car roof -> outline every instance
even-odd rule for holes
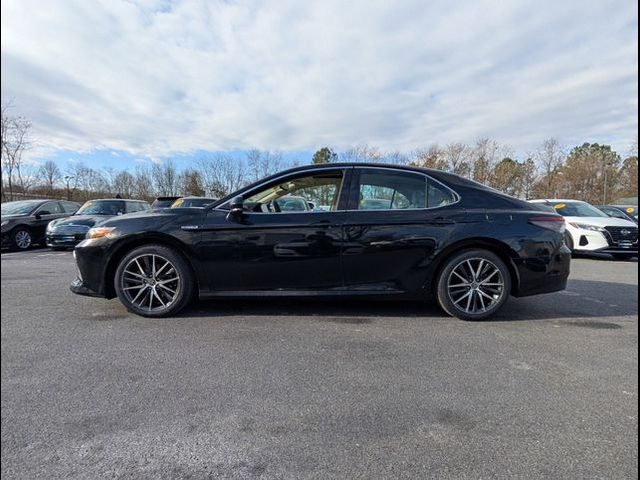
[[[535,199],[533,200],[529,200],[529,202],[534,203],[547,203],[545,202],[552,203],[589,203],[581,200],[571,199]]]
[[[119,201],[128,202],[145,203],[149,203],[143,200],[133,199],[113,198],[101,198],[99,199],[92,199],[87,201]]]

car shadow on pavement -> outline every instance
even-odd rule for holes
[[[448,316],[433,302],[381,299],[322,299],[269,297],[259,298],[247,298],[219,299],[198,301],[177,316],[182,318],[207,317],[328,317],[335,323],[370,323],[377,318],[395,318],[399,317],[440,319]],[[632,284],[582,280],[571,280],[566,291],[551,294],[520,298],[510,298],[503,309],[485,322],[509,322],[556,319],[561,318],[598,318],[637,315],[638,311],[637,300],[639,286]]]

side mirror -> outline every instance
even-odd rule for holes
[[[231,200],[229,213],[227,216],[228,219],[233,220],[237,220],[244,215],[244,200],[242,196],[236,196]]]

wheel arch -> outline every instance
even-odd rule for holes
[[[475,237],[458,241],[448,246],[439,253],[434,260],[433,275],[432,279],[437,279],[441,272],[445,266],[447,260],[453,256],[463,251],[477,249],[482,249],[487,250],[495,254],[504,262],[508,269],[511,277],[511,290],[510,294],[514,294],[519,290],[520,278],[518,271],[514,262],[514,258],[518,258],[517,252],[506,243],[496,239],[488,237]],[[431,281],[431,294],[435,294],[437,287],[437,281]]]
[[[191,271],[195,284],[195,291],[199,291],[199,279],[194,265],[192,256],[189,247],[181,241],[172,236],[159,233],[150,233],[143,236],[137,236],[123,240],[115,247],[110,255],[104,271],[104,289],[106,298],[111,299],[117,296],[115,291],[114,282],[115,273],[122,258],[133,249],[147,245],[160,245],[171,248],[185,260]]]

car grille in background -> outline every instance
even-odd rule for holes
[[[85,225],[76,225],[73,224],[69,225],[64,225],[54,228],[55,235],[70,235],[81,234],[84,236],[90,227]]]
[[[605,228],[609,235],[609,241],[610,245],[614,246],[623,243],[637,243],[638,239],[638,227],[605,227]]]

